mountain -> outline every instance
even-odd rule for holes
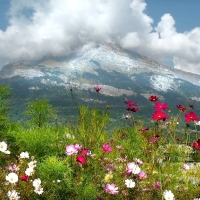
[[[45,98],[58,109],[58,116],[64,120],[67,116],[76,117],[75,106],[69,89],[73,87],[73,94],[77,102],[81,105],[97,106],[104,109],[106,105],[110,105],[113,115],[113,119],[121,119],[123,113],[126,113],[124,101],[129,100],[137,101],[140,108],[138,115],[142,117],[146,115],[150,117],[153,111],[152,104],[147,99],[152,95],[157,95],[162,102],[168,103],[171,110],[177,112],[176,104],[182,104],[186,106],[193,103],[196,111],[200,111],[199,107],[200,103],[200,75],[186,72],[169,67],[143,55],[125,50],[117,46],[107,45],[101,45],[101,46],[76,53],[67,57],[55,58],[50,58],[37,61],[23,61],[11,63],[4,66],[0,72],[0,84],[9,84],[13,89],[12,91],[13,95],[10,99],[10,105],[12,110],[11,117],[16,118],[20,118],[26,106],[27,102],[34,100],[36,98]],[[93,89],[97,84],[102,88],[98,96]]]

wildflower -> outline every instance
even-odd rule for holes
[[[23,181],[27,181],[29,176],[25,174],[21,177],[22,182]]]
[[[76,144],[74,145],[77,150],[81,149],[82,147],[82,145]]]
[[[116,169],[115,168],[115,167],[113,163],[109,163],[111,164],[106,165],[104,168],[109,171],[110,170]]]
[[[189,104],[188,106],[193,109],[194,109],[194,105],[193,104]]]
[[[199,121],[200,119],[197,115],[198,114],[193,113],[195,112],[189,112],[191,113],[186,113],[185,116],[185,122],[188,123],[191,121]]]
[[[194,121],[195,125],[200,126],[200,121]]]
[[[141,171],[138,173],[139,179],[146,179],[147,178],[147,174],[145,172]]]
[[[13,191],[8,191],[7,196],[8,196],[10,200],[17,200],[21,197],[18,195],[19,193],[15,191],[17,190],[11,190]]]
[[[186,170],[186,171],[190,169],[190,166],[188,164],[184,163],[183,166],[184,170]]]
[[[143,127],[145,128],[141,128],[137,131],[144,131],[149,130],[149,127]]]
[[[174,198],[174,194],[170,191],[172,190],[165,190],[163,194],[164,199],[167,200],[173,200]]]
[[[183,112],[187,110],[188,109],[184,107],[180,104],[176,106],[178,107],[177,108],[181,111]]]
[[[160,111],[156,111],[153,115],[152,113],[152,120],[163,120],[164,121],[170,117],[166,115],[165,112]]]
[[[124,116],[124,113],[122,117],[123,119],[127,119],[131,118],[131,115],[129,114],[125,114]]]
[[[195,141],[193,144],[193,146],[196,150],[200,150],[200,139],[198,139],[196,143]]]
[[[139,173],[141,170],[139,166],[133,162],[129,162],[131,163],[128,163],[126,169],[128,174],[132,174],[131,173],[135,174],[139,174]]]
[[[149,97],[149,101],[154,102],[155,102],[159,99],[158,98],[157,96],[153,96],[153,95]]]
[[[72,90],[74,89],[70,88],[70,92],[74,91]]]
[[[105,189],[107,193],[112,194],[118,194],[118,186],[117,188],[115,184],[106,184]]]
[[[139,160],[141,159],[135,158],[136,163],[139,164],[143,164],[143,161]]]
[[[104,180],[106,183],[110,182],[112,180],[113,176],[113,175],[111,171],[105,175]]]
[[[74,146],[76,145],[68,145],[70,146],[66,146],[66,154],[69,155],[77,154],[78,153],[78,149]]]
[[[97,86],[95,86],[94,89],[97,93],[101,90],[101,88]]]
[[[9,173],[6,177],[6,181],[7,181],[12,184],[16,183],[17,181],[18,183],[18,175],[16,173],[13,172]]]
[[[29,154],[26,150],[26,152],[21,152],[20,157],[22,159],[29,158]]]
[[[19,171],[19,167],[15,164],[12,164],[8,166],[8,170],[13,172],[14,171]]]
[[[128,105],[128,107],[132,108],[133,106],[137,106],[137,102],[134,102],[134,103],[131,101],[125,101],[127,102],[123,102]]]
[[[28,166],[33,168],[36,167],[36,162],[38,161],[32,161],[28,163]]]
[[[121,150],[125,149],[121,146],[117,145],[116,148],[120,150]]]
[[[162,189],[162,186],[160,182],[156,182],[152,184],[152,187],[155,189]]]
[[[109,153],[112,151],[112,145],[111,147],[108,143],[104,144],[104,142],[101,147],[102,148],[104,152]]]
[[[6,154],[10,154],[10,151],[7,150],[7,146],[6,142],[2,141],[1,143],[0,141],[0,151]]]
[[[35,187],[35,188],[34,192],[40,195],[41,194],[44,192],[42,187],[40,185],[39,187]]]
[[[81,163],[82,164],[86,164],[86,158],[83,156],[77,156],[76,161]]]
[[[168,109],[168,105],[165,103],[161,104],[163,103],[157,102],[156,101],[154,108],[155,111],[167,110]]]
[[[89,152],[90,151],[86,149],[82,149],[81,152],[82,155],[87,155]]]
[[[127,108],[128,111],[137,112],[139,109],[140,108],[136,108],[134,107],[132,108]]]
[[[149,139],[149,142],[154,143],[160,140],[160,136],[158,135],[154,136]]]
[[[35,171],[33,167],[30,167],[26,169],[25,172],[26,175],[31,176],[35,173]]]
[[[40,186],[41,184],[41,179],[39,178],[35,179],[34,178],[33,185],[35,188],[36,188]]]
[[[126,184],[127,188],[134,188],[135,186],[135,182],[134,181],[130,179],[126,179],[125,182],[125,186]]]

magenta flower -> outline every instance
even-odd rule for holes
[[[170,117],[166,115],[165,112],[160,111],[156,111],[156,112],[152,114],[152,120],[163,120],[164,121]]]
[[[94,89],[97,93],[101,90],[101,88],[97,86],[95,86]]]
[[[70,146],[66,146],[66,154],[69,155],[77,154],[78,152],[78,150],[75,145],[68,145]]]
[[[193,146],[195,149],[200,151],[200,139],[198,139],[196,143],[195,141],[193,144]]]
[[[156,102],[154,108],[155,111],[167,110],[168,108],[168,104],[164,103]]]
[[[147,178],[147,174],[145,172],[141,171],[138,173],[139,179],[146,179]]]
[[[149,140],[150,143],[154,143],[160,140],[160,136],[158,135],[151,137]]]
[[[115,184],[106,184],[105,189],[107,193],[112,194],[118,194],[119,190],[118,192],[118,186],[117,188]]]
[[[82,149],[81,152],[82,155],[87,155],[89,152],[90,151],[86,149]]]
[[[29,176],[25,174],[21,177],[22,182],[23,181],[27,181]]]
[[[181,111],[184,112],[188,109],[184,107],[180,104],[178,106],[177,104],[177,108]]]
[[[84,156],[80,156],[80,155],[76,157],[76,161],[81,163],[82,164],[86,164],[86,158]]]
[[[102,148],[104,152],[109,153],[112,151],[112,145],[111,147],[108,143],[104,144],[104,142],[101,147]]]
[[[160,182],[156,182],[152,184],[152,186],[154,189],[158,189],[158,190],[162,189],[162,184]]]
[[[134,103],[131,101],[125,101],[127,102],[123,102],[129,106],[127,107],[131,107],[132,109],[133,106],[137,106],[137,102],[134,102]]]
[[[188,113],[186,113],[185,116],[185,122],[188,123],[191,121],[199,121],[200,119],[197,115],[196,113],[192,112]]]
[[[193,104],[189,104],[188,106],[193,109],[194,109],[194,105]]]
[[[141,159],[135,158],[135,162],[138,164],[143,164],[143,161],[139,160]]]

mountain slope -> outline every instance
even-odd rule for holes
[[[10,84],[13,89],[13,96],[11,99],[11,104],[18,105],[13,107],[14,112],[13,117],[20,116],[27,102],[36,98],[48,98],[52,104],[57,107],[63,117],[74,115],[74,111],[75,107],[70,96],[69,88],[72,88],[77,101],[81,104],[93,106],[97,106],[96,95],[93,90],[94,86],[99,85],[102,89],[98,96],[98,105],[103,108],[108,104],[112,106],[116,116],[120,119],[122,114],[125,112],[124,100],[130,99],[137,102],[141,108],[139,114],[142,116],[148,113],[150,117],[152,110],[152,106],[148,100],[149,96],[154,95],[158,95],[161,101],[167,102],[174,111],[176,108],[176,104],[183,104],[186,106],[190,103],[194,104],[198,108],[200,96],[200,90],[198,86],[200,85],[200,76],[198,75],[171,68],[161,64],[145,56],[124,50],[118,47],[109,45],[104,45],[97,48],[93,48],[86,51],[75,54],[65,58],[54,58],[38,61],[23,61],[9,64],[4,66],[0,73],[0,84]]]

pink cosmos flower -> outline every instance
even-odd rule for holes
[[[84,156],[80,156],[80,155],[76,157],[76,161],[81,163],[82,164],[86,164],[86,158]]]
[[[111,147],[108,143],[104,144],[104,142],[101,147],[102,148],[104,152],[109,153],[112,151],[112,145]]]
[[[15,164],[12,164],[8,166],[8,170],[14,172],[15,171],[19,171],[19,167]]]
[[[131,101],[125,101],[127,102],[123,102],[129,106],[127,107],[131,107],[132,109],[133,106],[137,106],[137,102],[134,102],[134,103]]]
[[[107,193],[112,194],[118,194],[119,190],[118,192],[118,186],[117,188],[115,184],[106,184],[105,189]]]
[[[121,146],[116,146],[117,149],[121,150],[125,149]]]
[[[155,189],[159,189],[157,190],[162,189],[162,184],[160,182],[156,182],[152,184],[152,187]]]
[[[87,155],[89,152],[90,151],[86,149],[82,149],[81,152],[82,155]]]
[[[147,174],[145,172],[141,171],[138,173],[139,179],[146,179],[147,178]]]
[[[164,121],[170,117],[166,115],[165,112],[160,111],[156,111],[153,115],[152,113],[152,120],[163,120]]]
[[[78,153],[78,149],[74,146],[76,145],[68,145],[70,146],[66,146],[66,154],[69,155],[77,154]]]
[[[154,108],[155,111],[167,110],[168,108],[168,104],[164,103],[156,102]]]
[[[141,171],[140,167],[136,164],[134,163],[136,162],[131,162],[127,164],[126,170],[128,174],[139,174],[140,170]]]
[[[196,113],[192,112],[188,113],[186,113],[185,116],[185,122],[188,123],[191,121],[199,121],[200,119],[197,115]]]
[[[95,86],[94,89],[97,93],[102,89],[98,86]]]
[[[135,162],[138,164],[143,164],[143,161],[139,160],[141,159],[135,158]]]
[[[158,135],[151,137],[149,140],[150,143],[154,143],[160,140],[160,136]]]

